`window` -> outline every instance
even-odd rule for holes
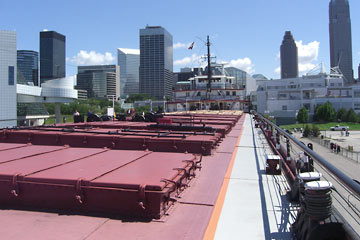
[[[356,90],[358,91],[354,91],[354,97],[360,97],[360,91]]]
[[[226,95],[229,96],[230,95],[230,91],[226,91]]]
[[[232,94],[234,96],[236,96],[236,91],[233,91]]]
[[[14,85],[14,66],[9,66],[8,69],[8,84],[10,85]]]
[[[283,105],[282,108],[282,110],[287,110],[287,106],[285,105]]]
[[[197,96],[201,96],[201,93],[199,92],[198,91]]]
[[[308,110],[310,111],[310,104],[308,103],[304,104],[303,107],[304,107]]]
[[[354,103],[354,110],[360,110],[360,103]]]
[[[287,98],[287,94],[285,93],[279,93],[278,96],[279,99],[286,99]]]

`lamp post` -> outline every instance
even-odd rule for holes
[[[164,104],[163,108],[163,112],[166,113],[166,96],[163,96],[163,100],[164,100],[163,104]]]

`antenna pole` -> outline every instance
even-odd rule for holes
[[[207,92],[208,93],[206,93],[208,101],[209,99],[210,101],[211,85],[211,60],[210,49],[210,45],[209,36],[207,36],[207,44],[206,42],[208,52],[207,56],[208,64],[208,75],[207,73],[208,77]]]

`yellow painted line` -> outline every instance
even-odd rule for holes
[[[203,239],[206,240],[214,239],[218,223],[221,213],[225,199],[230,179],[235,160],[237,153],[238,147],[235,147],[235,148],[232,154],[231,160],[226,173],[224,177],[223,183],[214,207],[209,223],[205,232]],[[242,128],[238,138],[235,146],[238,146],[240,142],[244,127],[243,126],[242,124]],[[245,119],[245,115],[244,113],[244,117]]]

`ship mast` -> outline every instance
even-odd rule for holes
[[[207,75],[208,77],[208,82],[207,86],[206,99],[209,100],[210,100],[211,88],[211,60],[210,49],[210,45],[209,36],[207,36],[207,44],[206,42],[207,47],[207,51],[208,51],[207,55],[208,67],[207,65],[208,71]]]

